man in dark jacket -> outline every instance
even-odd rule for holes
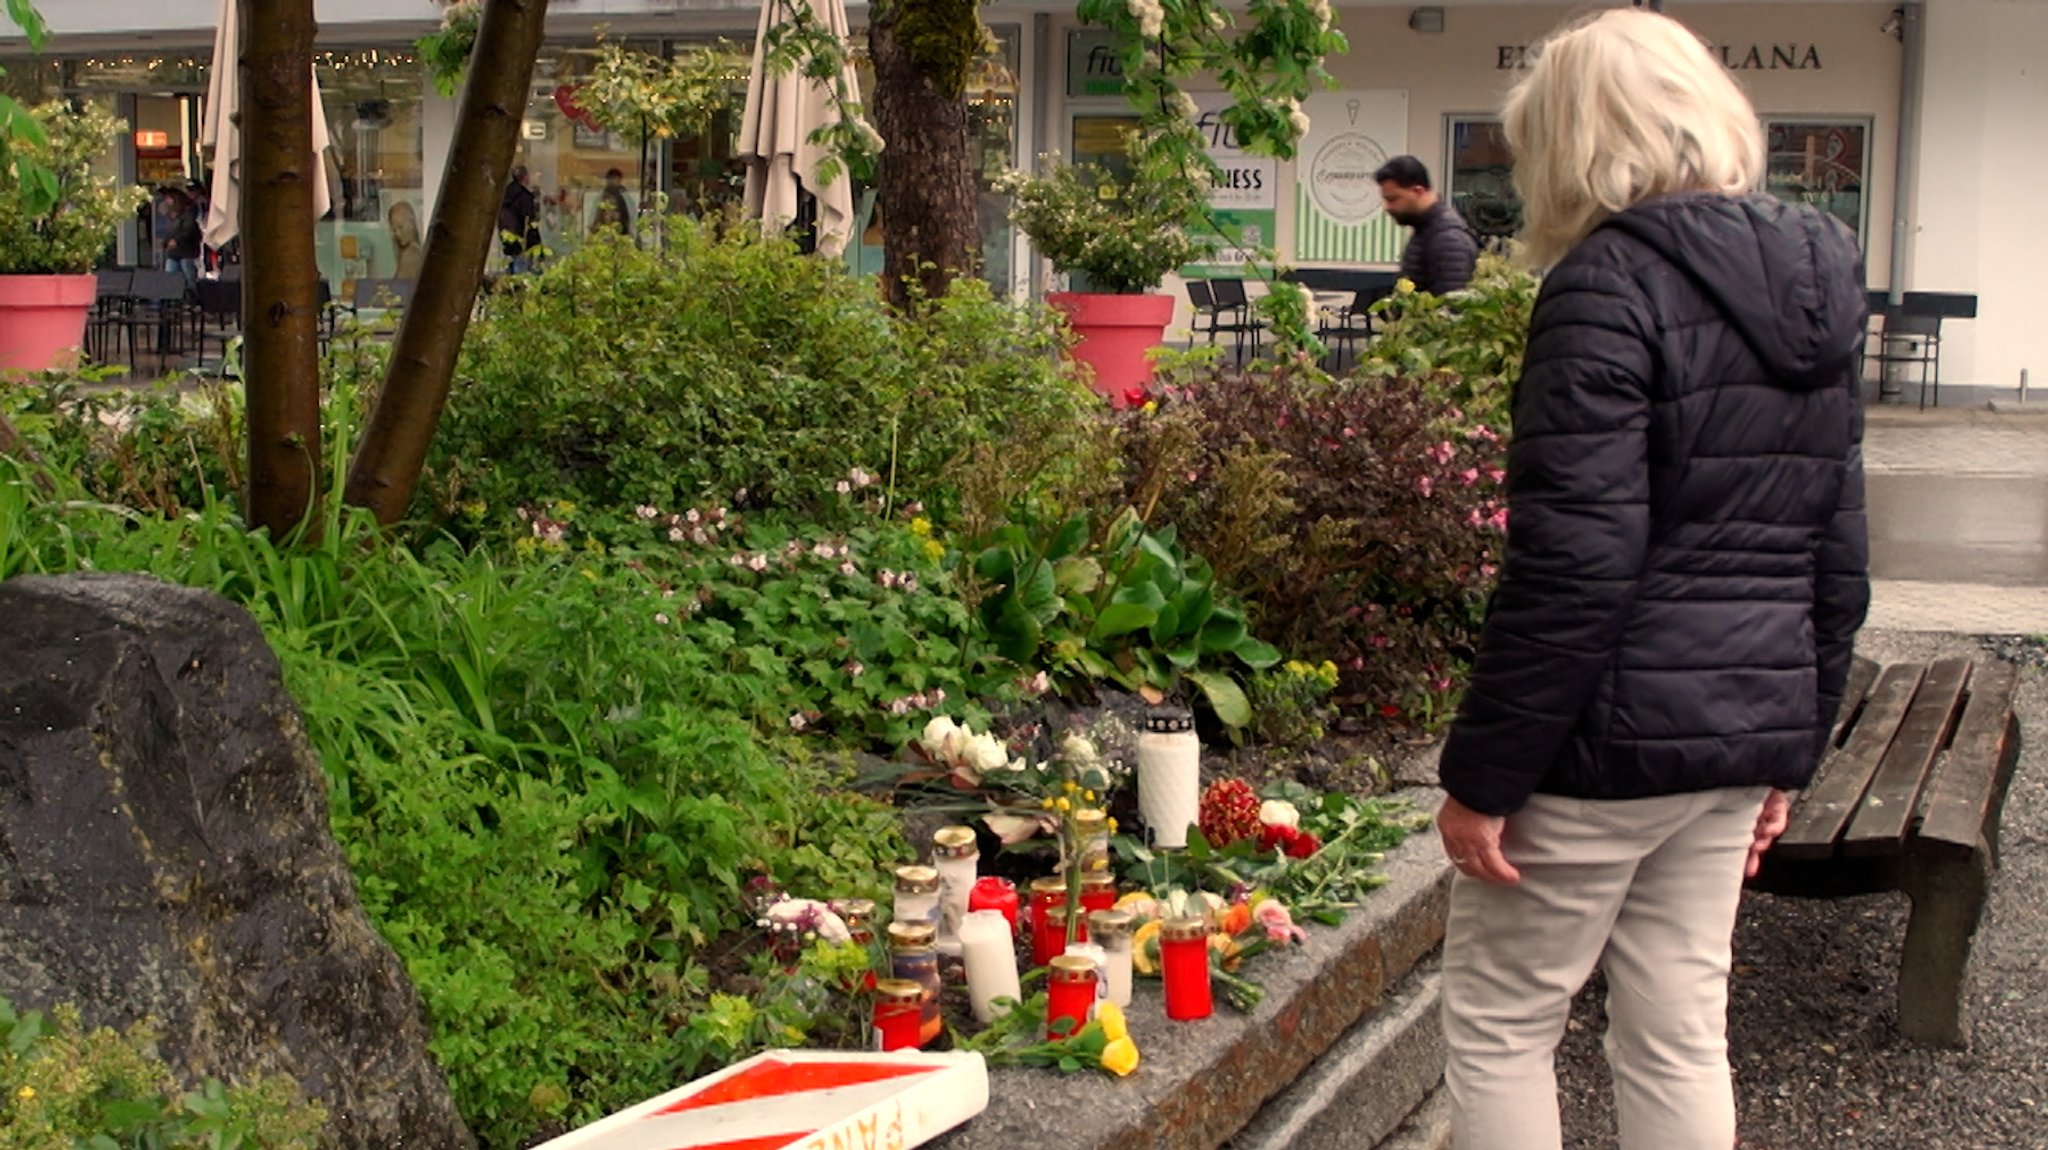
[[[1422,291],[1440,296],[1464,289],[1471,281],[1477,258],[1477,245],[1472,233],[1459,214],[1433,191],[1427,168],[1414,156],[1404,155],[1393,158],[1375,172],[1385,210],[1396,222],[1414,229],[1401,258],[1400,273]]]
[[[531,270],[542,241],[538,220],[538,197],[531,185],[531,174],[525,165],[514,166],[502,203],[498,222],[503,252],[510,260],[510,272],[518,275]]]

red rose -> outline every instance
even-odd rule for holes
[[[1301,831],[1285,846],[1285,853],[1292,859],[1307,859],[1316,853],[1322,845],[1315,834]]]
[[[1291,854],[1302,833],[1295,828],[1277,824],[1264,824],[1261,829],[1260,844],[1262,852],[1279,849]]]
[[[1147,388],[1141,385],[1134,385],[1127,388],[1123,397],[1126,404],[1131,407],[1141,407],[1151,399],[1150,394]]]

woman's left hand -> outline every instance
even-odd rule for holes
[[[1505,858],[1501,846],[1505,823],[1504,817],[1484,815],[1447,796],[1436,816],[1436,824],[1448,858],[1461,872],[1471,877],[1504,885],[1519,884],[1520,874]]]

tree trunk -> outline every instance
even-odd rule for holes
[[[244,254],[244,382],[247,412],[248,481],[245,506],[248,522],[281,540],[307,516],[316,499],[321,466],[317,270],[314,245],[314,181],[325,178],[322,162],[312,153],[312,53],[315,29],[313,0],[244,0],[239,10],[242,159],[242,242]]]
[[[924,9],[960,4],[963,0],[888,0],[870,8],[869,47],[875,73],[874,114],[876,128],[887,143],[880,162],[878,198],[884,237],[883,287],[890,304],[902,309],[910,300],[907,282],[918,282],[926,299],[941,297],[956,276],[975,273],[980,261],[977,192],[972,172],[968,109],[961,94],[923,68],[900,33],[906,17],[928,26],[933,18],[958,18],[956,14],[937,14]],[[979,20],[968,0],[964,19]]]
[[[403,314],[381,393],[350,469],[345,495],[349,503],[369,508],[383,525],[402,519],[412,501],[447,395],[478,292],[528,100],[532,72],[544,32],[547,0],[486,0],[459,107],[457,132],[424,249],[422,272],[412,301]]]

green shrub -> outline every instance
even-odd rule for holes
[[[1356,380],[1333,383],[1279,366],[1181,375],[1164,388],[1160,409],[1125,416],[1132,504],[1158,507],[1154,518],[1178,524],[1185,545],[1210,557],[1218,584],[1243,596],[1255,634],[1307,663],[1334,662],[1341,676],[1333,699],[1353,709],[1431,726],[1444,715],[1471,653],[1495,571],[1507,518],[1500,487],[1505,458],[1498,434],[1408,383]]]
[[[1469,288],[1449,298],[1414,292],[1394,295],[1373,305],[1377,334],[1366,348],[1354,374],[1392,384],[1398,381],[1419,382],[1428,396],[1444,406],[1461,409],[1467,418],[1506,432],[1513,385],[1519,377],[1529,324],[1540,284],[1536,278],[1503,255],[1482,255]]]
[[[12,1003],[0,995],[0,1150],[60,1150],[132,1147],[154,1150],[308,1150],[317,1145],[327,1117],[323,1106],[305,1099],[295,1081],[284,1074],[230,1086],[210,1078],[191,1091],[181,1090],[156,1052],[156,1033],[140,1022],[121,1034],[107,1028],[85,1029],[75,1005],[59,1005],[48,1016],[36,1010],[18,1014]]]
[[[775,508],[828,524],[843,522],[835,488],[858,469],[878,477],[894,504],[922,500],[942,517],[953,504],[947,468],[977,444],[1001,443],[1053,416],[1076,417],[1095,401],[1057,364],[1057,330],[1044,313],[998,301],[971,279],[911,318],[892,317],[867,284],[832,263],[802,256],[786,241],[684,223],[663,252],[644,251],[616,238],[596,242],[493,298],[489,315],[472,330],[435,449],[428,491],[444,514],[468,505],[492,512],[562,500],[590,508],[727,504]]]

